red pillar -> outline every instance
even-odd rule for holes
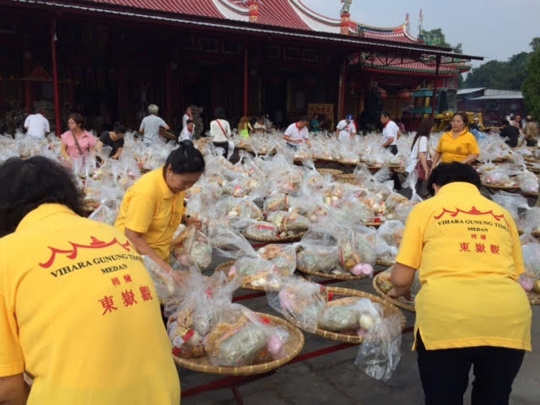
[[[57,61],[56,36],[56,20],[53,20],[51,27],[51,48],[52,58],[53,76],[54,98],[55,119],[56,129],[56,133],[59,137],[61,134],[61,116],[59,94],[58,71]]]
[[[431,118],[435,118],[434,117],[436,113],[437,99],[438,81],[439,75],[439,71],[441,60],[441,56],[437,54],[436,59],[436,70],[433,89],[432,106],[432,111]]]
[[[336,123],[343,117],[345,109],[346,82],[347,78],[346,76],[347,68],[347,62],[348,61],[344,60],[341,71],[339,82],[339,92],[338,107],[337,114],[338,114]]]
[[[248,116],[249,104],[249,76],[248,55],[248,50],[247,46],[245,46],[244,53],[244,105],[243,114],[244,116]]]

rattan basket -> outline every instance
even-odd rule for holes
[[[343,170],[339,169],[327,168],[318,168],[316,169],[321,175],[330,174],[334,176],[338,175],[343,174]]]
[[[266,275],[262,274],[254,277],[253,276],[248,278],[246,277],[243,278],[242,288],[249,290],[260,291],[270,291],[275,289],[264,286],[253,285],[249,282],[265,276]],[[224,272],[228,276],[229,271],[233,265],[234,265],[235,261],[228,261],[223,263],[215,268],[215,272],[220,271]]]
[[[376,293],[380,295],[383,299],[388,301],[394,305],[401,308],[411,312],[415,312],[415,307],[407,301],[401,301],[401,300],[389,297],[379,286],[380,280],[385,272],[382,272],[373,277],[373,288],[375,289]]]
[[[483,186],[486,188],[494,190],[501,190],[509,192],[515,192],[520,190],[520,187],[518,186],[502,186],[490,184],[482,183],[482,187]]]
[[[280,243],[290,243],[297,242],[301,240],[305,233],[306,232],[300,232],[283,237],[265,238],[253,235],[245,231],[243,233],[244,237],[250,241],[257,242]]]
[[[354,173],[346,173],[337,175],[334,176],[336,180],[336,181],[341,182],[353,184],[357,184],[358,182]]]
[[[262,374],[275,369],[289,362],[302,351],[304,344],[304,338],[303,334],[299,329],[288,322],[278,317],[262,313],[258,313],[263,319],[263,321],[271,326],[281,326],[286,328],[289,334],[289,337],[285,345],[285,350],[286,354],[284,358],[261,364],[247,366],[231,367],[218,366],[212,365],[207,356],[196,358],[184,359],[173,355],[174,361],[179,365],[183,367],[194,371],[213,374],[240,376]]]
[[[376,264],[382,266],[389,267],[394,265],[396,263],[393,261],[391,261],[383,259],[377,259],[377,260]]]
[[[383,317],[385,317],[397,314],[400,320],[402,331],[406,325],[406,319],[403,313],[395,306],[386,300],[371,294],[361,291],[352,289],[337,287],[327,287],[326,291],[333,294],[335,300],[348,297],[355,298],[365,298],[369,299],[373,302],[380,304],[383,308]],[[360,344],[363,338],[352,332],[349,334],[333,332],[317,328],[314,333],[326,339],[353,344]],[[289,315],[284,315],[287,320],[293,324],[304,330],[310,329]],[[343,303],[349,303],[354,300],[347,300]]]
[[[533,292],[527,292],[527,295],[529,299],[531,305],[540,305],[540,294]]]
[[[305,274],[306,274],[323,278],[339,280],[358,280],[363,279],[369,277],[365,275],[359,275],[357,276],[343,270],[342,269],[343,273],[339,273],[335,274],[323,272],[315,271],[304,268],[301,266],[297,266],[297,270]]]

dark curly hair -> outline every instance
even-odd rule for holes
[[[469,165],[457,162],[453,162],[451,163],[442,163],[433,169],[428,180],[428,190],[431,195],[435,195],[434,184],[440,187],[453,182],[465,182],[473,185],[480,189],[481,185],[481,180],[479,175],[473,167]]]
[[[22,219],[29,213],[43,204],[54,203],[65,205],[79,215],[84,215],[83,200],[83,192],[78,187],[73,175],[58,163],[42,156],[35,156],[25,160],[18,158],[10,158],[0,166],[0,218],[0,238],[14,232]]]

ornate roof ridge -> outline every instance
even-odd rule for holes
[[[300,0],[287,0],[294,8],[301,12],[308,17],[313,19],[320,23],[335,27],[340,25],[341,20],[339,19],[328,17],[319,13],[318,13],[307,6]]]
[[[243,16],[247,16],[249,13],[249,9],[247,6],[247,1],[245,0],[210,0],[214,2],[218,2],[232,11],[242,15]],[[238,4],[242,4],[245,6],[243,7]]]

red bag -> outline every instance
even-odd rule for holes
[[[428,177],[424,170],[423,166],[421,161],[419,160],[416,166],[417,171],[418,175],[418,180],[420,181],[424,181],[428,180]],[[427,160],[427,165],[429,170],[431,170],[432,166],[432,162],[431,160]]]

